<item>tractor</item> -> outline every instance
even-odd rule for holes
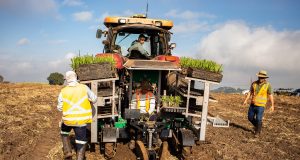
[[[113,17],[109,16],[104,19],[104,24],[108,29],[104,31],[98,28],[96,35],[98,39],[105,37],[102,42],[104,46],[103,52],[95,56],[112,56],[116,62],[116,72],[113,77],[86,81],[81,81],[81,83],[87,84],[91,87],[92,91],[98,95],[98,101],[93,108],[93,119],[90,129],[90,140],[91,146],[99,143],[101,152],[108,158],[112,158],[115,155],[117,143],[122,142],[128,142],[130,147],[136,155],[138,159],[165,159],[167,155],[168,149],[174,156],[183,157],[190,154],[192,146],[196,145],[196,142],[205,140],[205,134],[207,119],[207,110],[209,98],[209,85],[219,83],[192,78],[182,74],[179,62],[180,58],[171,54],[172,49],[176,47],[176,43],[170,43],[172,33],[169,31],[173,26],[173,22],[169,20],[155,19],[150,19],[143,15],[135,15],[131,17]],[[150,114],[141,111],[139,107],[134,106],[134,102],[136,97],[135,93],[139,90],[144,80],[148,83],[149,90],[155,99],[151,102],[155,109]],[[129,49],[142,33],[146,38],[143,45],[146,55],[137,50],[131,50]],[[172,98],[176,97],[180,99],[176,106],[164,105],[163,107],[164,97]],[[195,81],[204,82],[204,90],[195,89]]]

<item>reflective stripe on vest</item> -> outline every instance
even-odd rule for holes
[[[87,123],[91,123],[92,119],[92,111],[90,102],[89,102],[87,93],[86,86],[81,84],[77,84],[79,85],[72,87],[68,86],[63,89],[62,89],[63,109],[63,118],[64,124],[73,126],[82,125],[83,125]]]
[[[265,106],[267,102],[267,92],[269,84],[270,83],[267,83],[263,84],[263,85],[260,89],[256,95],[256,91],[257,85],[255,82],[253,85],[254,96],[253,94],[253,101],[254,105],[258,106],[265,107]]]
[[[146,95],[145,106],[142,106],[143,107],[145,107],[146,112],[149,112],[150,106],[150,100],[153,95],[151,92],[148,92]],[[141,108],[141,101],[142,101],[140,98],[140,94],[141,94],[138,90],[136,93],[136,94],[137,109],[139,109]]]
[[[145,104],[146,112],[148,112],[150,107],[150,102],[149,97],[150,93],[148,92],[146,95],[146,99]],[[141,103],[140,96],[140,92],[137,91],[136,94],[137,105],[137,109],[140,109],[140,101]],[[150,98],[152,95],[151,93],[151,95]]]

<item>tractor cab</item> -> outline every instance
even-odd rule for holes
[[[143,15],[135,15],[131,17],[105,17],[104,23],[108,30],[103,32],[102,30],[97,30],[97,38],[100,38],[103,33],[106,38],[103,42],[104,46],[104,53],[117,53],[122,56],[131,59],[152,59],[160,55],[170,55],[171,46],[174,47],[174,44],[169,44],[170,40],[171,32],[169,31],[173,26],[173,22],[168,20],[152,19],[147,18]],[[130,50],[130,48],[133,44],[137,42],[138,38],[141,35],[145,36],[145,42],[141,46],[146,53],[144,57],[138,56],[137,50]],[[134,51],[136,53],[130,53]]]

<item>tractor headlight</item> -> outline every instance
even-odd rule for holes
[[[155,21],[155,26],[160,27],[162,26],[162,22],[160,21]]]
[[[119,23],[126,23],[126,19],[119,19]]]

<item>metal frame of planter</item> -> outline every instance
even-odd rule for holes
[[[208,105],[209,99],[210,85],[213,84],[220,84],[217,82],[209,81],[201,79],[190,77],[183,75],[177,72],[176,75],[176,83],[178,80],[178,76],[185,76],[185,78],[188,82],[188,88],[187,94],[184,94],[177,89],[174,90],[177,92],[188,99],[187,100],[185,111],[184,113],[181,113],[187,117],[190,116],[195,117],[199,117],[201,118],[201,122],[200,131],[198,136],[200,141],[205,141],[205,138],[207,121],[208,115],[207,117],[208,111]],[[204,83],[204,92],[202,102],[202,111],[201,115],[199,114],[191,113],[189,112],[190,98],[192,98],[192,97],[197,99],[201,96],[195,96],[191,95],[191,83],[192,81]],[[177,87],[177,83],[176,85],[175,89]]]
[[[98,92],[98,83],[101,82],[112,82],[112,95],[103,97],[97,95],[97,102],[94,104],[93,105],[92,112],[93,112],[92,116],[91,131],[91,142],[93,143],[97,143],[98,141],[98,119],[104,118],[117,117],[119,113],[115,113],[116,104],[115,99],[119,97],[115,93],[116,89],[115,84],[116,81],[120,79],[119,78],[116,74],[116,77],[114,78],[101,79],[93,80],[82,81],[79,83],[86,84],[91,84],[91,91],[97,94]],[[111,112],[112,113],[103,115],[104,114],[98,114],[98,107],[104,106],[107,100],[109,100],[109,102],[111,105]]]

